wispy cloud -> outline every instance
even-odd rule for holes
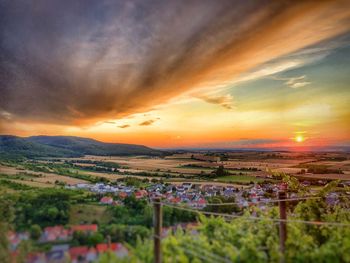
[[[272,144],[281,142],[281,140],[271,139],[242,139],[235,141],[228,142],[227,141],[228,145],[235,146],[256,146],[261,145]]]
[[[94,1],[90,3],[80,2],[42,1],[36,5],[24,1],[20,6],[14,1],[0,1],[0,15],[2,22],[0,29],[0,109],[9,113],[17,120],[37,122],[81,125],[107,119],[124,117],[139,112],[143,112],[165,103],[170,99],[210,81],[220,84],[267,62],[342,33],[349,29],[346,22],[350,15],[350,3],[346,1],[252,1],[187,1],[183,0],[166,2],[151,1]],[[270,72],[256,72],[256,77],[279,71],[270,68]],[[297,65],[292,63],[285,66],[290,68]],[[209,104],[218,101],[210,99]]]
[[[200,99],[208,103],[213,104],[219,105],[226,109],[230,109],[229,110],[233,108],[233,97],[229,94],[221,96],[213,96],[207,95],[201,94],[203,95],[197,95],[196,98]]]
[[[217,148],[252,148],[257,147],[255,148],[264,147],[270,147],[280,143],[284,141],[280,140],[274,139],[266,139],[260,138],[254,139],[242,138],[244,139],[240,139],[232,141],[225,141],[206,144],[201,145],[202,147]]]
[[[305,81],[306,77],[305,75],[303,76],[291,78],[287,81],[286,80],[285,84],[292,88],[300,88],[305,86],[311,84],[311,82]]]
[[[140,123],[139,126],[148,126],[153,124],[156,120],[147,120],[145,121]]]
[[[286,81],[283,83],[291,88],[295,89],[303,87],[308,85],[312,83],[306,80],[306,75],[302,75],[302,76],[295,77],[285,78],[274,77],[273,79],[277,80],[281,80]]]
[[[1,111],[0,109],[0,120],[3,119],[7,120],[11,120],[12,117],[10,113],[5,111]]]
[[[235,79],[235,83],[237,83],[256,80],[265,77],[277,74],[278,73],[296,68],[301,66],[305,64],[305,61],[301,59],[293,59],[291,60],[287,59],[289,60],[285,60],[274,62],[272,62],[265,64],[258,69],[254,71],[245,74],[240,77],[236,80]]]
[[[226,90],[245,82],[255,81],[264,78],[270,78],[278,80],[288,80],[291,78],[280,78],[276,77],[277,74],[316,63],[327,57],[329,55],[333,53],[337,48],[350,45],[349,40],[340,39],[336,39],[322,43],[318,43],[314,46],[304,48],[292,53],[267,62],[230,80],[224,81],[217,85],[210,82],[206,84],[207,88],[205,86],[199,89],[199,91],[194,91],[194,93],[198,93],[200,91],[205,92],[208,94],[215,94]],[[297,85],[290,85],[291,87],[296,88],[304,86],[312,83],[298,81]],[[214,89],[212,85],[214,85]]]
[[[118,126],[120,128],[124,128],[122,129],[130,127],[130,125],[127,124]]]

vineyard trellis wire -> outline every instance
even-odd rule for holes
[[[159,263],[162,262],[161,248],[162,232],[162,206],[172,207],[172,208],[195,213],[212,216],[218,216],[231,219],[254,220],[265,220],[280,224],[280,249],[282,253],[282,257],[281,262],[284,262],[284,250],[287,233],[286,223],[298,223],[310,225],[322,226],[345,227],[350,227],[350,224],[339,222],[311,221],[295,219],[287,219],[285,206],[287,202],[299,201],[303,201],[311,199],[319,199],[322,197],[313,196],[290,198],[285,198],[285,192],[279,192],[279,199],[261,201],[255,202],[251,202],[252,204],[267,203],[279,203],[280,211],[280,218],[261,217],[241,215],[236,215],[224,213],[205,211],[184,206],[177,205],[166,202],[162,202],[159,198],[155,198],[152,202],[154,209],[154,227],[155,231],[154,236],[154,253],[155,263]],[[211,262],[232,262],[227,259],[207,251],[205,252],[201,251],[205,254],[211,254],[210,258],[217,258]],[[203,259],[203,255],[199,254],[188,247],[189,248],[181,248],[188,253]],[[237,205],[237,202],[229,202],[227,203],[211,203],[206,205],[218,206],[231,205]],[[208,262],[208,257],[204,257],[204,261]],[[284,213],[285,218],[281,217]]]
[[[326,225],[344,227],[350,227],[350,224],[338,222],[334,222],[312,221],[303,220],[291,219],[281,219],[277,218],[259,217],[252,216],[236,215],[231,214],[214,212],[204,211],[197,209],[190,208],[183,206],[175,205],[164,202],[153,202],[153,204],[162,204],[162,205],[190,212],[203,214],[205,215],[209,215],[226,217],[236,219],[236,218],[240,218],[246,220],[265,220],[277,222],[296,223],[300,223],[314,225]]]

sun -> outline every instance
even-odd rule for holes
[[[298,135],[295,137],[295,141],[298,143],[300,143],[304,141],[304,137],[302,135]]]

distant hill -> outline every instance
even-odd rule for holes
[[[106,143],[87,138],[68,136],[35,136],[22,138],[22,137],[7,135],[0,135],[0,155],[5,156],[15,156],[20,157],[22,156],[31,158],[38,157],[77,157],[87,155],[121,156],[130,155],[147,155],[156,156],[163,155],[164,152],[141,145],[113,143]]]

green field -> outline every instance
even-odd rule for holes
[[[243,183],[256,182],[260,182],[264,181],[264,179],[255,177],[254,176],[242,175],[231,175],[227,176],[224,176],[216,178],[217,181],[226,182],[239,182]]]
[[[73,205],[70,210],[70,216],[69,223],[74,225],[77,224],[83,224],[81,223],[87,224],[96,223],[105,224],[109,222],[111,218],[111,216],[108,211],[107,212],[106,206],[95,205],[89,204],[76,204],[78,205]]]
[[[206,171],[212,171],[216,168],[210,167],[197,166],[185,165],[178,165],[177,168],[195,169]]]

